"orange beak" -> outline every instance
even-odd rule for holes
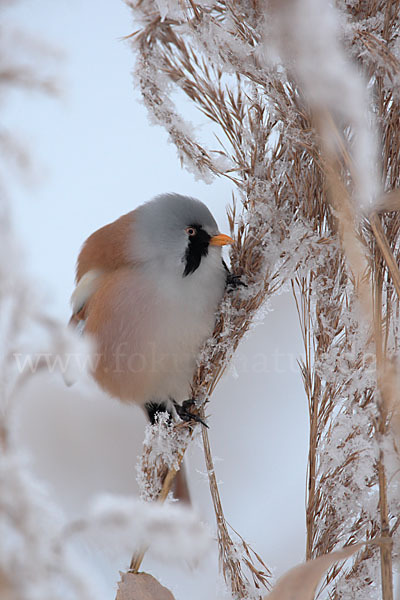
[[[219,234],[210,238],[210,245],[215,246],[223,246],[225,245],[234,243],[234,241],[230,236],[223,234]]]

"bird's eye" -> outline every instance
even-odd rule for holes
[[[196,230],[192,227],[187,227],[185,230],[187,234],[189,237],[193,237],[196,233]]]

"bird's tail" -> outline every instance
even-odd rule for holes
[[[176,475],[173,487],[173,491],[174,497],[190,506],[191,504],[191,500],[190,493],[188,485],[186,473],[186,469],[184,464],[182,461],[180,469]]]

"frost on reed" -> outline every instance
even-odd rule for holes
[[[236,241],[230,256],[233,273],[239,274],[249,287],[224,297],[213,336],[205,345],[193,384],[193,394],[200,403],[208,400],[261,303],[289,281],[296,299],[305,350],[301,371],[309,403],[310,433],[307,496],[307,558],[314,558],[340,548],[343,544],[380,537],[381,548],[369,544],[351,560],[330,569],[323,586],[323,597],[392,598],[392,562],[398,558],[398,455],[388,421],[397,399],[399,288],[399,218],[397,212],[377,213],[399,207],[396,195],[382,195],[399,187],[400,150],[398,89],[400,70],[398,0],[338,1],[335,6],[322,0],[218,1],[139,0],[126,2],[133,11],[136,33],[130,37],[137,57],[135,77],[153,121],[165,126],[183,164],[198,177],[210,182],[213,176],[226,176],[236,187],[236,200],[228,214]],[[233,565],[228,536],[209,455],[208,465],[218,526],[222,568],[235,597],[258,597],[240,576],[240,564]],[[216,147],[207,146],[194,136],[195,128],[181,117],[174,102],[184,96],[197,107],[216,135]],[[207,432],[202,433],[207,451]]]
[[[160,494],[164,494],[163,501],[169,492],[169,486],[165,486],[165,479],[169,472],[175,474],[179,469],[182,457],[182,453],[189,443],[190,438],[190,434],[187,428],[182,424],[176,427],[172,424],[168,413],[159,413],[156,417],[156,421],[154,425],[148,425],[146,429],[146,433],[144,441],[144,450],[137,466],[137,477],[141,498],[145,501],[153,501],[160,497]]]

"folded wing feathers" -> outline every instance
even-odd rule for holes
[[[113,271],[132,262],[131,254],[132,225],[134,220],[133,211],[97,230],[86,240],[78,257],[76,276],[77,284],[71,298],[71,304],[73,313],[69,324],[76,325],[86,319],[86,303],[101,284],[102,275],[109,271]]]
[[[71,297],[71,302],[73,313],[73,318],[80,320],[85,318],[84,311],[85,313],[85,304],[90,297],[98,288],[103,271],[96,268],[85,273],[80,279]]]

